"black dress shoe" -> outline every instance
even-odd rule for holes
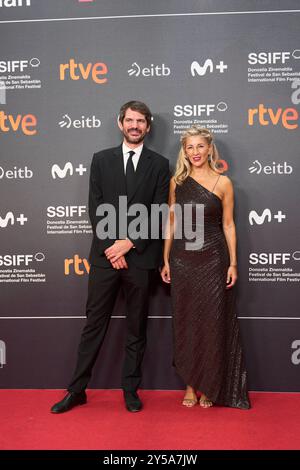
[[[142,403],[140,399],[139,398],[137,393],[132,391],[123,391],[125,403],[127,410],[131,412],[137,412],[141,410],[142,408]]]
[[[87,397],[85,391],[79,392],[81,393],[70,392],[59,402],[53,405],[51,409],[51,413],[62,413],[70,410],[75,406],[85,404],[87,401]]]

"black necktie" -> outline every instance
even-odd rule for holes
[[[132,159],[135,154],[134,150],[127,153],[129,153],[129,157],[127,161],[126,168],[126,179],[127,195],[133,191],[135,182],[135,172],[133,163]]]

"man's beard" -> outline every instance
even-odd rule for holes
[[[132,137],[129,133],[131,131],[135,129],[129,129],[129,131],[127,132],[123,131],[123,134],[127,142],[133,144],[137,144],[143,142],[144,138],[145,138],[146,132],[141,132],[139,136]],[[137,132],[139,132],[138,130]]]

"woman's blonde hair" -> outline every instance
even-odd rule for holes
[[[208,144],[212,146],[212,151],[209,157],[209,164],[211,169],[219,173],[220,172],[218,166],[219,155],[216,147],[213,141],[213,137],[208,129],[196,126],[192,126],[183,133],[181,137],[181,148],[178,155],[174,177],[175,183],[179,185],[183,183],[186,178],[190,175],[191,171],[191,165],[185,153],[185,149],[187,138],[197,136],[204,138]]]

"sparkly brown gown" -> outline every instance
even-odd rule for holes
[[[245,409],[250,408],[247,390],[246,377],[240,340],[239,325],[234,309],[234,288],[226,290],[226,279],[229,262],[229,255],[226,241],[222,228],[222,206],[221,199],[215,194],[202,186],[191,177],[187,177],[183,184],[176,186],[176,203],[180,205],[187,204],[192,204],[194,209],[196,204],[204,204],[204,243],[202,249],[195,251],[187,251],[185,247],[186,239],[174,239],[170,255],[171,283],[171,291],[173,310],[174,353],[174,364],[177,372],[186,384],[203,393],[215,404]]]

